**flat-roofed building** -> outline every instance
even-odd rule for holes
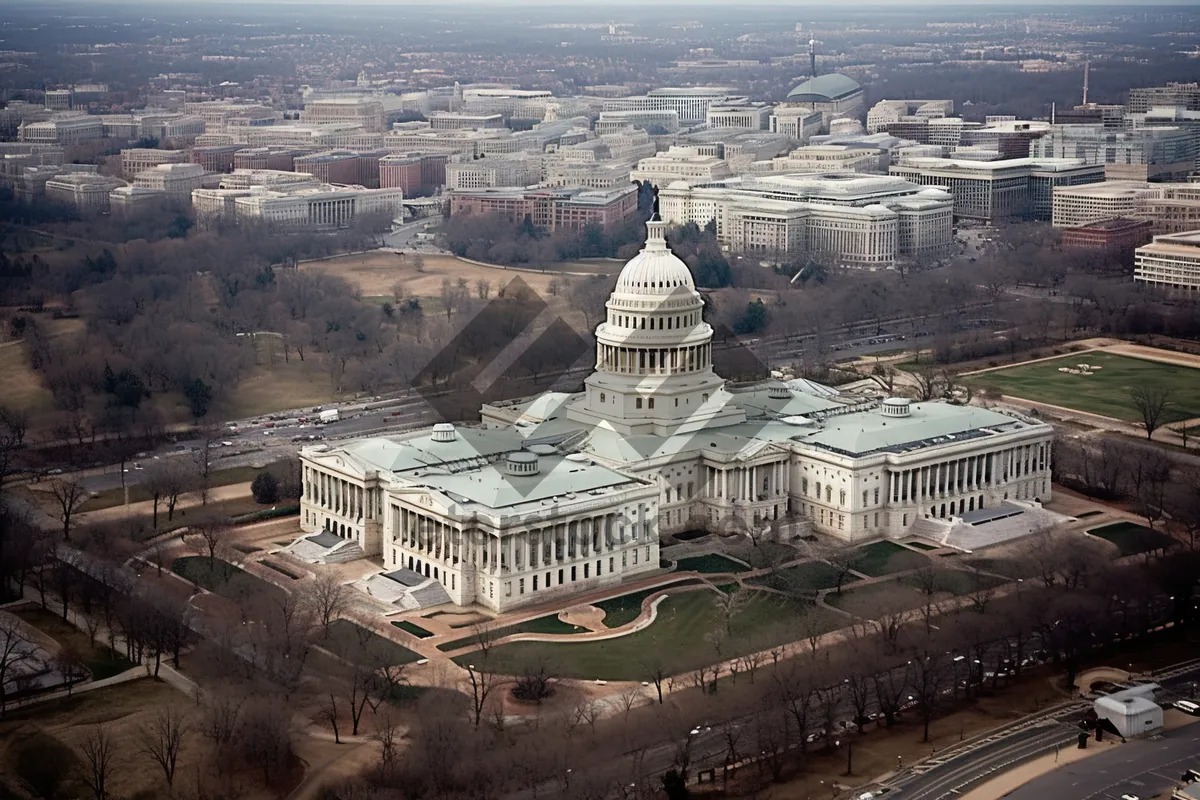
[[[187,163],[190,155],[184,150],[164,150],[149,148],[132,148],[120,150],[122,176],[129,180],[138,173],[160,164],[177,163]]]
[[[190,152],[189,162],[200,165],[206,172],[219,173],[226,173],[231,171],[235,168],[236,154],[241,148],[237,145],[220,145],[216,146],[193,147]]]
[[[111,191],[124,183],[118,179],[93,173],[59,173],[45,182],[44,189],[47,198],[72,205],[82,210],[97,211],[108,210]]]
[[[1054,190],[1052,200],[1052,225],[1057,228],[1075,228],[1092,223],[1121,218],[1140,217],[1144,200],[1163,196],[1160,185],[1133,181],[1105,181],[1074,187],[1062,187]]]
[[[506,128],[504,117],[499,114],[470,114],[458,112],[439,112],[430,112],[428,119],[431,130],[450,130],[467,129]]]
[[[1079,250],[1090,250],[1114,252],[1132,251],[1152,240],[1152,227],[1149,220],[1120,218],[1097,222],[1081,226],[1062,230],[1061,243],[1064,248]]]
[[[18,140],[24,142],[69,145],[78,144],[99,139],[104,137],[104,125],[102,119],[97,116],[67,114],[40,121],[23,123],[18,128]]]
[[[227,127],[234,127],[241,133],[247,128],[273,124],[282,118],[281,112],[262,104],[247,102],[215,100],[211,101],[184,102],[183,108],[184,114],[201,118],[205,124],[204,134],[227,134]],[[246,124],[228,124],[235,119],[241,120]],[[230,141],[225,143],[243,143]]]
[[[1030,155],[1034,157],[1080,158],[1091,164],[1105,164],[1107,177],[1111,180],[1163,181],[1184,180],[1195,168],[1197,160],[1196,144],[1190,131],[1178,126],[1146,127],[1113,129],[1095,125],[1054,125],[1050,131],[1030,144]]]
[[[890,160],[888,151],[876,148],[845,145],[807,145],[795,149],[783,156],[772,159],[772,172],[845,172],[886,173]]]
[[[1157,184],[1160,188],[1160,194],[1140,198],[1138,217],[1147,219],[1151,222],[1154,234],[1169,234],[1200,230],[1200,181],[1186,184]]]
[[[691,183],[705,183],[732,177],[733,173],[724,159],[714,156],[700,154],[698,147],[671,146],[667,151],[639,161],[636,169],[631,172],[631,180],[649,181],[656,186],[666,185],[672,182],[681,180]]]
[[[44,94],[44,102],[45,108],[55,111],[67,111],[73,108],[73,92],[69,89],[63,89],[59,90],[47,90]]]
[[[255,147],[295,147],[312,149],[349,148],[354,147],[358,140],[359,135],[366,132],[358,123],[337,122],[324,124],[284,124],[248,129],[245,144]]]
[[[788,94],[784,102],[775,109],[776,116],[780,116],[780,109],[803,109],[821,113],[824,128],[828,129],[829,123],[834,119],[841,117],[857,117],[862,114],[864,106],[864,94],[861,86],[850,77],[837,73],[828,73],[810,78],[793,88]]]
[[[629,127],[646,130],[658,135],[678,132],[680,128],[679,112],[673,109],[666,110],[616,111],[602,111],[594,126],[595,132],[598,136],[619,131]]]
[[[541,159],[537,156],[522,152],[507,155],[447,163],[445,168],[446,188],[450,190],[463,190],[502,187],[519,187],[532,186],[539,183],[542,175]]]
[[[744,97],[730,98],[710,104],[706,112],[706,124],[710,129],[721,128],[738,128],[754,130],[765,130],[769,128],[769,121],[774,108],[771,104],[752,101]]]
[[[446,168],[450,157],[443,153],[410,153],[408,154],[391,154],[381,158],[379,163],[381,188],[401,188],[407,198],[434,193],[446,183]]]
[[[321,98],[307,101],[300,115],[300,122],[309,125],[346,124],[357,125],[367,132],[381,133],[385,130],[383,105],[381,101],[369,96],[363,97],[339,97]]]
[[[254,147],[256,148],[237,148],[233,154],[230,170],[237,169],[272,170],[294,172],[294,160],[298,157],[311,154],[312,150],[293,148]]]
[[[606,98],[603,102],[602,111],[661,111],[672,110],[677,112],[681,124],[685,125],[705,122],[708,106],[736,95],[736,90],[731,87],[697,87],[681,88],[665,87],[651,90],[646,95],[616,98]]]
[[[193,190],[191,198],[192,207],[198,223],[203,227],[213,227],[221,223],[235,223],[237,217],[236,198],[251,196],[251,188],[245,188],[204,188]]]
[[[248,195],[233,198],[233,204],[237,221],[256,221],[273,228],[314,230],[343,228],[352,225],[355,219],[366,214],[386,213],[395,217],[403,214],[403,192],[398,189],[366,189],[359,187],[334,187],[325,185],[319,187],[295,189],[285,192],[272,190],[261,186],[251,188]]]
[[[1068,159],[1006,159],[988,162],[943,158],[907,158],[889,168],[889,173],[921,185],[940,186],[948,190],[955,198],[955,216],[989,221],[1022,218],[1046,218],[1050,213],[1049,192],[1055,185],[1072,185],[1078,181],[1099,181],[1104,177],[1101,170],[1080,160]]]
[[[1131,113],[1144,113],[1155,107],[1179,107],[1200,111],[1200,83],[1192,82],[1190,83],[1169,83],[1165,86],[1157,87],[1137,87],[1129,89],[1128,110]]]
[[[312,175],[305,173],[270,170],[262,170],[236,169],[232,172],[221,177],[219,188],[228,189],[241,189],[259,186],[286,191],[302,188],[312,188],[320,186],[320,182]]]
[[[160,207],[164,200],[168,199],[166,193],[161,190],[135,186],[122,186],[114,189],[109,193],[109,206],[112,213],[116,214],[135,215],[143,211]]]
[[[1155,236],[1152,242],[1136,249],[1134,279],[1145,285],[1169,290],[1193,297],[1200,296],[1200,230]]]
[[[896,178],[862,176],[844,173],[757,176],[692,187],[681,181],[659,191],[663,220],[677,224],[695,223],[699,228],[715,222],[718,242],[731,251],[770,257],[808,253],[833,256],[841,266],[886,270],[905,258],[942,258],[950,253],[953,243],[953,199],[940,189],[926,189]]]
[[[776,106],[769,120],[769,130],[774,133],[785,135],[802,144],[810,141],[811,137],[820,134],[826,125],[823,114],[819,111],[814,111],[806,105],[792,105],[782,104]]]
[[[931,118],[947,117],[953,115],[954,109],[953,100],[880,100],[868,111],[866,129],[870,134],[886,130],[888,124],[897,122],[906,117]]]
[[[389,154],[385,149],[371,152],[356,152],[335,150],[294,157],[294,171],[311,174],[323,183],[357,185],[369,188],[379,188],[379,160]]]
[[[137,174],[134,179],[134,187],[162,191],[170,199],[189,199],[193,190],[201,188],[206,171],[198,164],[189,164],[168,163],[158,165]]]
[[[529,215],[533,224],[550,231],[562,229],[580,230],[590,224],[597,224],[607,229],[625,222],[633,216],[637,208],[637,189],[628,185],[609,189],[532,189],[500,188],[450,192],[451,215],[478,215],[499,214],[514,222],[519,222]]]

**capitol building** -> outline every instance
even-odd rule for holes
[[[977,519],[983,509],[1036,507],[1050,496],[1051,427],[1026,417],[949,403],[851,397],[802,381],[732,388],[712,369],[712,328],[703,318],[703,302],[687,265],[672,253],[657,215],[648,223],[645,247],[622,270],[596,333],[596,364],[580,393],[555,393],[483,406],[480,422],[460,427],[446,423],[409,435],[303,449],[302,536],[288,549],[300,559],[326,563],[369,557],[384,570],[360,582],[359,588],[404,610],[448,602],[503,611],[525,604],[556,600],[659,570],[659,537],[697,528],[748,533],[774,529],[784,536],[818,533],[848,542],[902,538]]]

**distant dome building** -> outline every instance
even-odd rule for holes
[[[863,90],[859,83],[846,75],[831,73],[813,77],[799,84],[789,92],[785,101],[781,106],[808,110],[822,113],[824,131],[829,131],[830,123],[837,118],[844,117],[857,119],[863,115],[865,107]],[[777,106],[776,114],[780,113]]]

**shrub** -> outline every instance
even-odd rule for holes
[[[265,470],[258,473],[251,484],[251,491],[257,503],[262,504],[272,504],[279,501],[279,483],[277,477]]]

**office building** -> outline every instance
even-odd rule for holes
[[[722,128],[739,128],[753,130],[767,130],[774,106],[764,103],[751,101],[743,97],[730,98],[710,104],[707,110],[705,119],[707,127],[711,129]]]
[[[307,148],[312,150],[343,149],[357,149],[365,143],[364,149],[377,149],[382,147],[383,134],[366,132],[358,123],[344,123],[274,125],[248,129],[245,144],[255,147],[292,148]]]
[[[161,190],[135,186],[123,186],[113,189],[109,194],[109,209],[115,215],[135,216],[144,211],[161,208],[164,201],[168,199],[166,193]]]
[[[295,170],[295,158],[310,155],[312,151],[300,148],[276,148],[266,147],[244,148],[236,147],[232,155],[230,169],[221,171],[231,171],[235,169],[271,170],[290,172]]]
[[[898,122],[906,117],[929,118],[949,117],[953,115],[954,109],[953,99],[939,100],[881,100],[868,110],[866,130],[870,133],[885,131],[888,124]]]
[[[1152,226],[1148,220],[1119,218],[1096,222],[1073,228],[1063,229],[1061,236],[1061,244],[1064,249],[1102,251],[1115,253],[1131,251],[1151,241],[1152,237]]]
[[[219,173],[231,172],[236,166],[236,155],[242,148],[238,145],[223,145],[219,146],[194,147],[190,150],[189,162],[202,166],[206,172]]]
[[[44,94],[44,104],[46,109],[58,112],[71,110],[73,106],[73,92],[69,89],[64,89],[60,90],[47,90]]]
[[[187,163],[189,154],[184,150],[163,150],[147,148],[133,148],[120,150],[121,172],[123,177],[130,179],[138,173],[160,164],[177,163]]]
[[[1036,158],[1079,158],[1090,164],[1105,164],[1108,180],[1164,181],[1185,180],[1196,164],[1196,147],[1191,132],[1180,127],[1148,127],[1112,129],[1094,125],[1054,125],[1049,132],[1031,143],[1030,155]]]
[[[102,138],[104,134],[103,120],[97,116],[63,114],[41,121],[21,123],[18,127],[18,140],[22,142],[67,145],[75,145]]]
[[[501,129],[507,127],[503,116],[499,114],[470,114],[455,112],[437,112],[431,112],[428,116],[430,130],[486,129],[491,128]]]
[[[200,118],[205,122],[204,134],[229,134],[232,139],[236,133],[238,141],[223,142],[227,144],[245,144],[244,137],[248,128],[270,126],[282,119],[282,113],[262,104],[220,100],[209,101],[187,102],[183,103],[183,111],[186,115]]]
[[[411,153],[409,154],[391,154],[380,159],[380,188],[402,188],[405,197],[423,196],[435,193],[446,183],[446,169],[449,158],[446,154],[436,153]]]
[[[1127,124],[1134,128],[1155,128],[1172,127],[1181,129],[1187,132],[1192,142],[1192,149],[1196,153],[1197,159],[1194,165],[1194,172],[1200,172],[1200,110],[1189,110],[1181,108],[1173,107],[1171,108],[1154,108],[1144,114],[1130,114],[1126,119]]]
[[[690,88],[660,88],[651,90],[644,95],[618,98],[607,98],[603,100],[602,112],[676,111],[681,125],[693,125],[706,121],[708,107],[736,95],[735,90],[729,87],[692,87]]]
[[[733,176],[732,172],[723,158],[707,155],[701,155],[696,147],[671,146],[666,152],[640,160],[630,176],[631,180],[647,181],[656,186],[664,186],[675,181],[685,181],[691,183],[706,183]]]
[[[907,538],[917,529],[936,536],[984,508],[1005,515],[1032,512],[1051,497],[1050,464],[1053,428],[1032,418],[970,406],[892,398],[876,401],[845,397],[825,387],[779,384],[730,389],[712,367],[713,330],[702,318],[703,300],[686,265],[670,251],[661,221],[651,220],[644,249],[623,268],[596,332],[596,366],[579,394],[555,393],[483,406],[480,425],[441,425],[400,438],[372,438],[302,452],[301,528],[305,533],[287,548],[295,556],[318,564],[366,557],[383,560],[358,586],[377,599],[408,609],[453,602],[501,611],[552,600],[561,607],[573,596],[658,570],[660,538],[692,528],[730,533],[779,529],[788,538],[815,531],[848,542]]]
[[[335,150],[293,157],[294,172],[311,174],[321,183],[356,185],[368,188],[379,188],[380,160],[389,154],[385,149],[371,152],[358,152]]]
[[[551,231],[562,229],[579,230],[590,224],[597,224],[607,229],[630,220],[637,210],[637,189],[628,185],[609,189],[561,189],[557,188],[535,189],[501,188],[450,192],[450,209],[452,215],[483,214],[498,214],[515,223],[520,222],[528,216],[536,226]]]
[[[138,173],[134,178],[133,185],[138,188],[149,189],[163,192],[167,198],[189,200],[193,190],[201,188],[205,172],[204,168],[196,164],[168,163],[155,166]]]
[[[48,199],[72,205],[83,211],[106,211],[109,207],[109,193],[124,183],[120,180],[94,173],[60,172],[44,182],[44,193]]]
[[[1124,117],[1126,113],[1126,106],[1089,103],[1085,105],[1077,105],[1068,110],[1056,109],[1050,121],[1054,124],[1072,125],[1077,124],[1090,124],[1119,129],[1124,126]]]
[[[783,156],[772,159],[772,172],[843,172],[886,173],[890,160],[888,151],[876,148],[847,145],[807,145],[795,149]]]
[[[681,181],[660,189],[659,198],[663,219],[673,224],[695,223],[699,228],[715,222],[718,242],[730,251],[776,258],[807,253],[833,257],[840,266],[881,270],[893,267],[899,259],[935,259],[947,256],[953,244],[953,200],[944,190],[926,189],[896,178],[860,176],[846,173],[759,176],[725,181],[704,186],[689,186]]]
[[[1145,113],[1156,107],[1179,107],[1192,110],[1200,110],[1200,83],[1170,83],[1162,87],[1139,87],[1130,89],[1127,107],[1130,113]]]
[[[300,122],[305,125],[319,125],[338,124],[357,125],[366,133],[381,133],[385,131],[383,105],[381,101],[369,96],[362,97],[333,97],[306,100],[304,107],[300,115]]]
[[[1057,228],[1074,228],[1093,223],[1122,218],[1138,218],[1142,216],[1143,201],[1150,198],[1163,196],[1159,185],[1133,181],[1105,181],[1073,187],[1063,187],[1054,189],[1052,199],[1052,225]]]
[[[825,125],[824,117],[820,111],[814,111],[802,104],[782,104],[776,106],[769,120],[769,130],[774,133],[785,135],[797,142],[802,144],[807,143],[815,136],[821,133]]]
[[[645,130],[656,136],[678,132],[680,128],[680,120],[678,111],[672,110],[614,111],[603,111],[594,125],[594,131],[598,136],[619,131],[629,127]]]
[[[359,187],[335,187],[324,185],[317,187],[297,188],[281,191],[260,186],[251,187],[246,195],[233,198],[234,214],[238,222],[257,222],[276,229],[311,230],[323,230],[349,227],[359,215],[386,214],[397,218],[403,214],[403,193],[398,189],[366,189]]]
[[[995,161],[977,161],[942,158],[907,158],[889,168],[889,173],[921,185],[943,187],[954,196],[956,217],[989,221],[1029,218],[1049,219],[1052,204],[1050,193],[1054,187],[1103,180],[1103,168],[1072,159],[1007,159]]]
[[[448,190],[464,190],[503,187],[523,187],[536,185],[540,182],[542,174],[542,165],[539,157],[528,153],[515,153],[503,156],[495,156],[447,163],[445,167],[445,185]]]
[[[1200,295],[1200,230],[1155,236],[1152,242],[1136,249],[1134,280],[1150,287],[1165,289],[1195,298]]]

